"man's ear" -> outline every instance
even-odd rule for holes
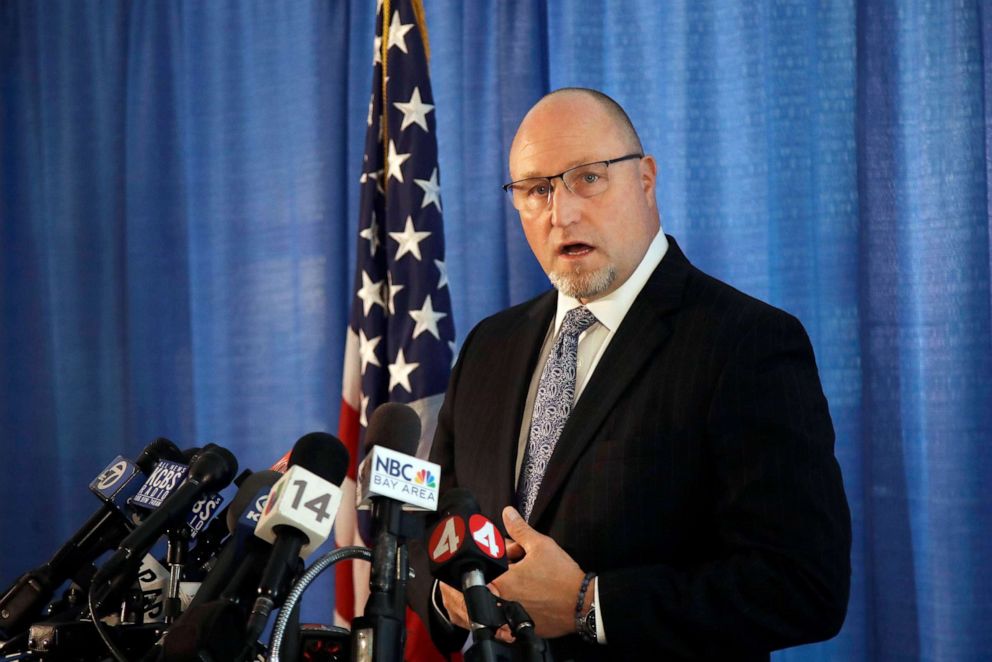
[[[656,203],[656,193],[657,163],[652,155],[647,155],[639,162],[641,187],[649,207],[654,207]]]

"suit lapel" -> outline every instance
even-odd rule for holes
[[[556,292],[552,290],[524,309],[517,322],[506,334],[504,350],[493,354],[499,357],[500,363],[493,366],[494,376],[490,383],[492,390],[491,402],[513,403],[513,411],[495,418],[497,429],[485,435],[496,442],[477,448],[473,447],[473,452],[483,454],[476,466],[484,469],[484,475],[478,475],[470,484],[488,486],[487,495],[477,494],[484,511],[491,510],[497,515],[496,520],[502,522],[498,515],[503,506],[514,503],[515,464],[520,431],[529,386],[547,330],[555,313],[557,298]]]
[[[687,276],[691,266],[671,236],[668,251],[637,297],[611,341],[566,423],[549,463],[530,518],[531,523],[537,523],[557,493],[564,484],[582,453],[593,440],[602,423],[647,361],[657,353],[672,332],[671,314],[680,306]]]

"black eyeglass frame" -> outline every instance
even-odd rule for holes
[[[564,175],[574,170],[585,167],[602,163],[608,168],[612,164],[637,158],[638,159],[644,158],[644,153],[632,153],[617,158],[597,161],[580,164],[567,169],[558,174],[547,176],[538,176],[528,177],[510,182],[502,186],[503,190],[512,196],[512,192],[511,187],[518,183],[534,179],[547,179],[550,185],[553,179],[560,178],[570,192],[571,190],[565,182]],[[551,195],[549,192],[549,200]]]

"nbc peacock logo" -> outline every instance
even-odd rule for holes
[[[421,469],[416,474],[414,478],[414,482],[419,485],[423,485],[429,488],[436,488],[436,481],[435,476],[425,469]]]

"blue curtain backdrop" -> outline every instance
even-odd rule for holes
[[[659,196],[664,222],[696,264],[740,288],[798,315],[812,337],[833,417],[855,531],[851,604],[843,632],[831,642],[778,654],[779,660],[975,660],[992,658],[992,495],[982,482],[992,469],[992,347],[989,222],[992,211],[992,10],[983,2],[560,1],[474,2],[427,0],[454,321],[463,334],[484,316],[548,287],[502,192],[509,142],[524,110],[546,90],[573,84],[601,88],[623,102],[661,166]],[[370,86],[374,2],[24,2],[0,3],[0,585],[44,560],[97,506],[85,485],[117,452],[132,456],[152,438],[164,434],[184,447],[215,441],[235,451],[244,467],[265,468],[307,430],[336,430],[345,325],[351,295],[362,145]],[[327,584],[304,616],[327,621]]]

